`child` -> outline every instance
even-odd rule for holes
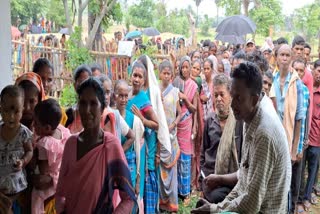
[[[36,104],[42,100],[45,99],[45,95],[41,79],[41,77],[35,73],[31,72],[28,72],[21,75],[21,76],[16,79],[15,85],[16,85],[22,88],[24,92],[24,105],[23,112],[21,120],[21,123],[27,127],[32,131],[33,131],[33,111]]]
[[[177,166],[177,161],[180,155],[180,150],[176,135],[177,131],[176,127],[181,118],[181,109],[179,101],[179,89],[174,87],[170,82],[173,74],[173,67],[169,61],[164,61],[160,64],[159,68],[161,83],[160,89],[162,93],[164,110],[166,115],[166,120],[169,128],[171,144],[171,156],[170,161],[167,165],[161,161],[159,173],[160,194],[160,200],[159,205],[160,209],[170,212],[178,212],[178,189]]]
[[[3,122],[0,125],[0,192],[12,200],[16,199],[18,194],[27,188],[27,182],[24,169],[31,159],[33,155],[32,140],[32,132],[25,126],[20,123],[23,111],[24,101],[24,91],[18,86],[9,85],[2,90],[1,95],[1,114]]]
[[[52,92],[52,88],[54,84],[54,68],[53,66],[48,59],[44,58],[40,58],[36,60],[33,67],[33,72],[37,74],[41,77],[42,84],[44,89],[45,97],[45,99],[49,98],[49,97]],[[62,117],[60,123],[63,125],[65,125],[67,120],[67,116],[64,109],[62,107]]]
[[[32,193],[32,214],[44,213],[44,201],[54,195],[56,191],[56,187],[58,179],[63,152],[66,141],[69,137],[70,133],[68,129],[59,124],[62,116],[61,109],[57,101],[53,99],[48,99],[37,104],[34,110],[34,126],[35,132],[39,137],[36,141],[36,147],[38,151],[37,158],[37,165],[41,174],[35,176],[34,183],[34,187]],[[41,177],[46,176],[50,177],[49,181],[45,184],[36,181],[41,181],[41,179],[36,179]],[[46,188],[43,188],[44,184]]]

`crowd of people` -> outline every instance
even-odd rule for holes
[[[209,40],[203,41],[199,48],[182,57],[171,54],[171,60],[164,60],[158,64],[153,63],[149,56],[143,55],[131,63],[130,81],[120,80],[113,82],[99,64],[81,65],[73,72],[73,84],[78,96],[77,104],[68,108],[61,107],[57,101],[50,97],[53,87],[54,66],[47,58],[38,58],[34,63],[32,72],[25,73],[18,77],[14,85],[8,85],[1,91],[0,158],[0,213],[156,213],[163,212],[176,213],[179,209],[178,198],[182,199],[184,207],[189,204],[193,194],[202,196],[191,213],[215,213],[229,211],[240,213],[306,213],[316,201],[320,192],[317,186],[320,152],[320,89],[320,59],[312,63],[310,57],[311,48],[301,36],[296,36],[290,45],[283,37],[273,42],[269,37],[261,48],[257,47],[252,39],[241,45],[231,45],[225,46]],[[184,40],[178,39],[179,48],[184,45]]]

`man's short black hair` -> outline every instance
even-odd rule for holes
[[[251,90],[251,94],[254,95],[260,95],[262,91],[262,76],[260,72],[258,66],[251,62],[242,62],[244,63],[240,63],[234,70],[232,76],[232,78],[242,80],[244,80],[247,87],[248,88]]]
[[[315,68],[320,67],[320,59],[319,59],[315,61],[314,64],[314,69],[317,69]]]
[[[296,45],[300,45],[304,46],[305,44],[305,39],[301,36],[297,35],[299,36],[295,36],[292,43],[292,47],[293,49]]]
[[[241,59],[246,60],[246,54],[242,51],[237,52],[236,54],[234,54],[232,58],[235,59]]]
[[[278,45],[287,44],[288,44],[288,40],[283,37],[281,37],[276,40],[276,41]]]
[[[261,53],[260,51],[254,51],[254,52],[247,54],[247,61],[255,63],[263,73],[265,72],[269,69],[269,65],[268,61],[265,58]]]
[[[269,70],[264,73],[264,74],[267,78],[271,79],[272,83],[273,81],[273,75],[271,71]]]
[[[306,48],[310,50],[311,51],[312,50],[311,46],[307,43],[305,43],[304,48]]]

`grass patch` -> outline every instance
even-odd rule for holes
[[[196,207],[196,204],[199,199],[199,197],[197,196],[191,196],[191,200],[188,206],[186,206],[184,205],[182,200],[180,198],[179,201],[179,207],[178,214],[183,214],[190,213],[192,209]]]

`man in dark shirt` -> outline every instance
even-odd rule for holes
[[[230,89],[231,83],[229,78],[222,74],[215,77],[213,83],[214,87],[215,105],[216,112],[210,114],[205,124],[203,144],[202,144],[200,160],[200,167],[202,171],[202,177],[200,180],[202,187],[204,197],[211,203],[218,203],[222,201],[228,193],[232,190],[233,186],[220,186],[217,188],[213,188],[202,182],[203,176],[207,176],[211,174],[228,174],[237,171],[239,163],[241,159],[242,127],[242,122],[235,120],[233,113],[230,107],[231,101]]]

